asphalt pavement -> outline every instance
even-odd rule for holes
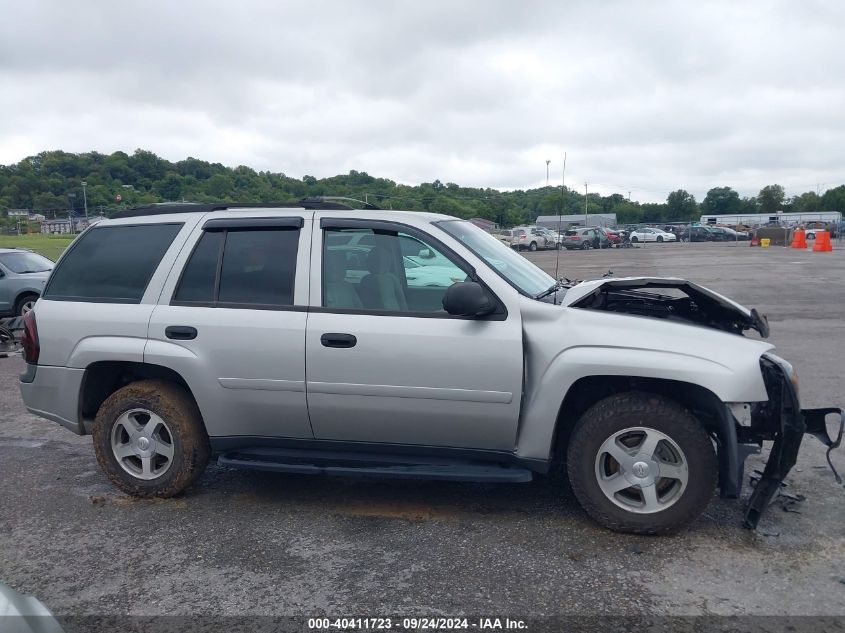
[[[583,513],[564,483],[543,478],[528,484],[496,485],[323,478],[240,471],[211,465],[197,486],[178,499],[134,500],[114,489],[98,469],[89,437],[80,437],[24,411],[17,388],[20,358],[0,360],[0,580],[24,593],[36,595],[56,613],[66,615],[383,615],[729,614],[845,614],[845,487],[836,484],[826,464],[822,445],[808,436],[789,480],[789,491],[807,498],[785,511],[781,502],[770,508],[755,533],[741,528],[743,501],[713,500],[702,518],[675,537],[623,536],[598,527]],[[647,274],[687,277],[768,314],[777,351],[799,368],[804,406],[845,405],[842,360],[845,356],[845,249],[826,254],[728,244],[662,244],[633,249],[560,253],[560,273],[571,278],[590,279],[612,270],[615,276]],[[545,269],[554,271],[556,251],[527,255]],[[762,467],[765,454],[749,458],[749,469]],[[833,458],[845,472],[844,450]],[[624,341],[624,330],[607,335]]]

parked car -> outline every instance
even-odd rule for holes
[[[570,228],[563,233],[561,245],[568,250],[577,249],[584,250],[594,248],[609,248],[611,245],[610,241],[605,234],[598,229],[592,228]]]
[[[706,228],[713,236],[713,241],[734,241],[734,237],[730,234],[726,228],[717,226],[707,226]]]
[[[684,241],[701,242],[714,241],[714,235],[704,226],[695,225],[690,227],[686,227],[680,234],[680,238]]]
[[[31,310],[41,293],[54,265],[52,261],[37,253],[24,249],[0,248],[0,315],[7,316],[22,316]]]
[[[539,248],[547,248],[547,239],[543,236],[532,233],[530,229],[526,227],[516,227],[516,228],[503,230],[497,235],[498,239],[516,250],[526,250],[535,251]]]
[[[213,455],[224,466],[303,474],[378,476],[486,482],[524,482],[564,465],[575,496],[595,520],[610,529],[651,535],[674,531],[701,515],[717,486],[724,498],[741,495],[744,458],[764,441],[773,441],[768,465],[751,495],[744,523],[753,528],[793,466],[805,431],[837,446],[825,431],[825,416],[841,409],[800,410],[795,370],[764,341],[742,336],[747,329],[768,336],[766,318],[711,290],[677,278],[609,278],[577,283],[559,282],[470,222],[430,213],[339,209],[337,204],[306,201],[276,208],[193,204],[161,205],[122,211],[84,231],[59,260],[40,299],[24,317],[22,394],[27,410],[92,439],[98,463],[113,485],[135,497],[172,497],[198,480]],[[411,286],[400,242],[409,236],[450,263],[455,283],[448,286]],[[348,275],[351,248],[366,251],[365,276]]]
[[[561,234],[544,227],[531,227],[532,234],[543,237],[543,248],[551,249],[556,248],[560,248],[562,240]]]
[[[635,243],[640,242],[673,242],[677,240],[677,237],[673,234],[662,230],[662,229],[650,227],[634,229],[630,234],[630,240]]]
[[[815,239],[817,231],[827,231],[833,234],[835,231],[832,223],[829,223],[821,221],[811,221],[802,223],[804,226],[806,239]],[[831,237],[835,237],[835,235],[831,235]]]
[[[599,229],[605,236],[613,247],[621,243],[622,237],[619,231],[605,227]]]
[[[723,233],[727,235],[727,241],[745,241],[750,240],[750,235],[747,231],[736,230],[730,227],[722,226],[717,227],[710,227],[718,229]]]

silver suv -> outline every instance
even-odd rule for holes
[[[164,205],[128,211],[92,227],[75,240],[57,264],[42,297],[26,316],[22,343],[27,367],[19,382],[27,409],[81,434],[91,434],[99,466],[116,486],[131,495],[168,497],[181,492],[200,476],[213,454],[221,465],[295,473],[396,477],[489,482],[524,482],[548,472],[566,472],[575,494],[589,514],[608,528],[639,533],[667,533],[694,519],[706,507],[716,486],[724,497],[738,497],[747,448],[774,439],[769,463],[751,498],[745,524],[753,527],[794,463],[805,431],[837,445],[826,433],[825,418],[840,409],[799,410],[796,373],[766,342],[742,336],[747,329],[768,335],[766,318],[712,291],[679,279],[631,278],[569,283],[557,281],[472,223],[437,214],[349,209],[333,203],[315,202],[287,205]],[[637,345],[618,344],[620,330]]]

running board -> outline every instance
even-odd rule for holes
[[[533,477],[532,472],[526,468],[505,466],[487,462],[459,461],[429,457],[418,457],[367,453],[337,452],[257,447],[226,452],[218,457],[218,465],[265,471],[334,476],[352,476],[439,480],[469,482],[506,483],[530,482]]]

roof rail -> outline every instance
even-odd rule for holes
[[[379,207],[368,202],[350,197],[340,196],[315,196],[303,198],[301,202],[320,202],[343,201],[348,201],[361,204],[363,209],[368,210],[381,210]]]
[[[351,206],[331,201],[337,199],[354,200],[350,198],[312,197],[294,201],[283,202],[201,203],[175,202],[150,204],[120,211],[110,217],[115,219],[170,214],[202,212],[209,212],[242,208],[301,208],[311,210],[352,210]],[[364,208],[376,209],[371,204]]]

